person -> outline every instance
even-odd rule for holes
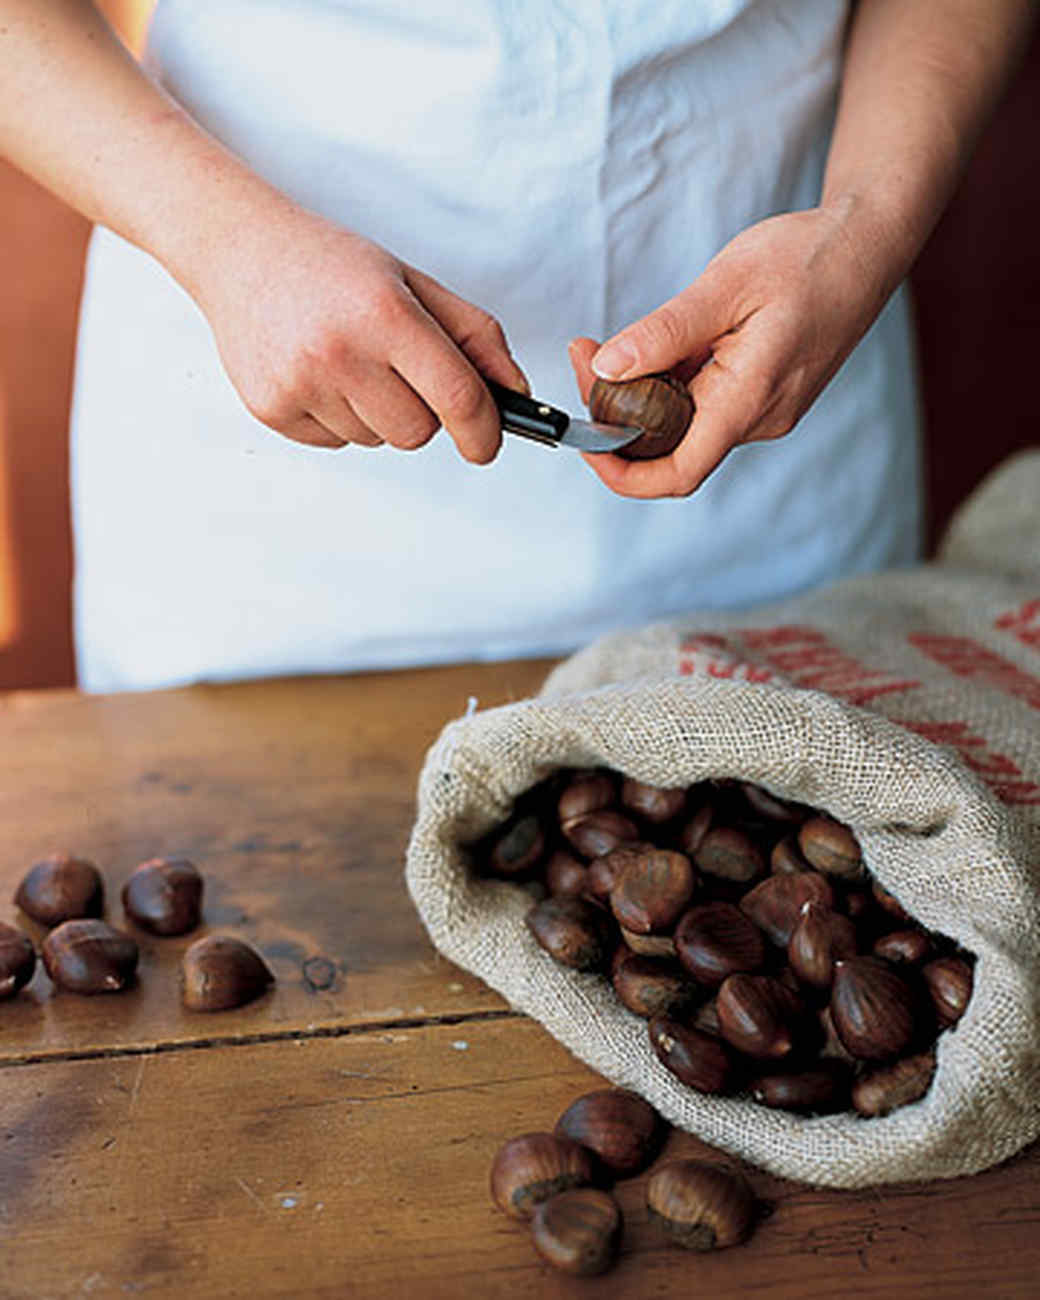
[[[84,293],[72,430],[78,677],[85,690],[145,689],[201,680],[562,653],[610,630],[691,610],[757,603],[843,576],[913,562],[919,551],[920,495],[912,352],[903,279],[952,192],[973,144],[1026,43],[1036,9],[1030,0],[478,0],[158,0],[143,70],[127,55],[87,0],[0,0],[0,146],[16,163],[97,222]],[[689,383],[697,413],[672,456],[639,464],[503,439],[484,377],[575,409],[595,374],[620,378],[673,369]]]

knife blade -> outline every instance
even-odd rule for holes
[[[565,412],[539,400],[485,379],[499,412],[503,430],[551,446],[565,446],[588,452],[616,452],[642,435],[645,431],[641,427],[612,425],[573,418]]]

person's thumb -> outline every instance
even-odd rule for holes
[[[695,283],[652,312],[622,330],[604,343],[591,359],[591,368],[597,376],[610,380],[624,380],[650,373],[676,369],[691,361],[699,365],[710,354],[713,343],[729,326],[720,322],[718,305]]]
[[[596,340],[584,336],[573,339],[568,346],[568,354],[578,384],[581,397],[587,407],[592,385],[596,377],[590,367],[591,358],[598,350],[600,345]]]

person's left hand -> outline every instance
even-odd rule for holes
[[[608,487],[620,495],[639,498],[682,497],[693,493],[733,447],[745,442],[778,438],[791,431],[872,323],[892,288],[885,283],[883,238],[853,235],[841,216],[825,207],[770,218],[744,231],[719,252],[696,281],[665,304],[599,346],[594,339],[578,338],[570,346],[570,357],[585,401],[595,376],[624,380],[655,371],[673,371],[688,384],[697,409],[687,434],[673,453],[657,460],[628,461],[611,454],[585,454],[586,461]]]

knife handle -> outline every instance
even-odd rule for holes
[[[503,429],[547,445],[558,446],[570,422],[570,418],[565,412],[524,394],[507,388],[493,381],[485,379],[486,384],[497,406]]]

